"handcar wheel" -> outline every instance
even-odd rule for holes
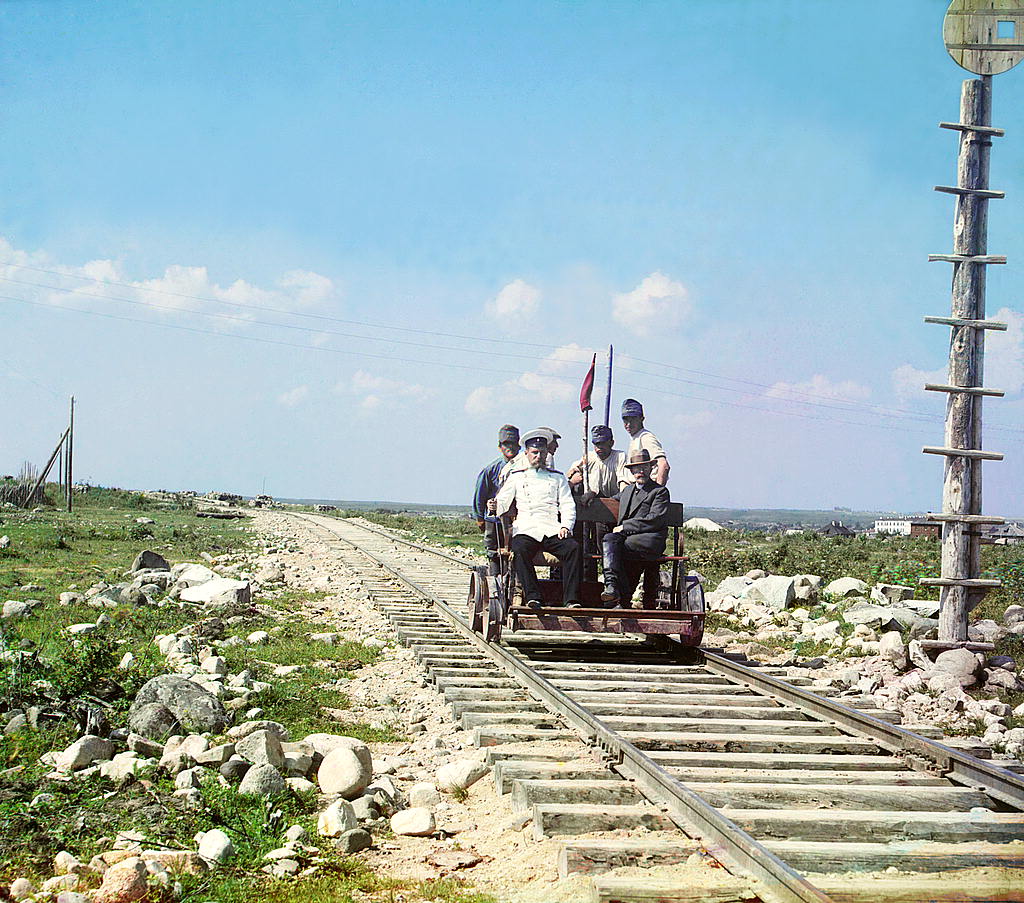
[[[484,626],[483,621],[485,611],[487,607],[488,583],[487,569],[481,566],[473,569],[470,580],[469,604],[469,621],[472,631],[482,634]]]
[[[489,642],[496,642],[500,641],[502,631],[504,616],[502,601],[498,595],[491,595],[489,598],[489,603],[486,609],[485,625],[485,639]]]

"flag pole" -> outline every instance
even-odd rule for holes
[[[608,355],[607,378],[606,394],[604,416],[604,426],[610,426],[610,410],[612,383],[613,346],[609,345]]]
[[[590,408],[588,407],[584,412],[583,447],[583,474],[584,492],[590,492],[589,481],[588,439],[589,429],[589,418]]]

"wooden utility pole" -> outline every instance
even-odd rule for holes
[[[74,412],[75,400],[73,395],[70,399],[69,424],[67,436],[66,459],[67,512],[71,512],[73,507],[73,447],[74,425]]]
[[[982,449],[982,403],[985,396],[1000,397],[1004,392],[983,387],[985,332],[1006,329],[1006,325],[985,319],[986,266],[1006,263],[1006,257],[987,253],[988,201],[1004,197],[1004,192],[989,190],[989,160],[992,138],[1005,134],[991,125],[992,74],[1004,71],[1020,61],[1018,26],[1024,35],[1024,11],[1015,0],[952,0],[944,25],[944,38],[949,53],[959,65],[983,77],[965,81],[962,86],[959,122],[939,125],[960,133],[956,186],[935,186],[937,191],[956,195],[953,253],[930,255],[928,259],[953,263],[951,316],[924,318],[928,322],[951,327],[947,384],[927,384],[925,389],[948,393],[944,446],[923,448],[924,453],[945,456],[942,514],[929,514],[929,518],[942,524],[941,577],[920,579],[922,585],[940,587],[939,645],[952,646],[968,642],[968,613],[1001,581],[981,578],[980,536],[978,530],[981,525],[1003,523],[1003,518],[982,515],[982,461],[1003,459],[1003,455]]]

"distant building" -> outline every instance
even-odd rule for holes
[[[855,535],[854,531],[847,527],[840,521],[832,521],[831,524],[819,530],[819,534],[827,536],[850,537]]]
[[[701,530],[709,532],[719,532],[725,528],[708,518],[698,517],[692,517],[683,523],[684,529],[688,529]]]
[[[1013,522],[996,525],[990,525],[983,535],[982,542],[988,544],[1010,545],[1024,543],[1024,528],[1019,524]]]
[[[940,523],[921,518],[915,518],[906,516],[879,519],[875,521],[874,530],[877,535],[890,535],[938,537],[941,531]]]

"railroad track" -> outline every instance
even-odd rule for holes
[[[334,536],[340,556],[362,575],[376,607],[387,615],[460,719],[487,751],[498,789],[531,818],[536,836],[565,836],[559,871],[595,875],[593,900],[608,903],[754,900],[777,901],[1024,901],[1024,780],[1019,774],[938,743],[938,732],[909,732],[864,700],[859,709],[841,703],[806,678],[783,678],[781,669],[755,668],[703,649],[686,662],[668,641],[637,643],[621,636],[506,632],[502,644],[489,644],[469,628],[464,616],[471,563],[354,521],[295,514]],[[658,879],[616,878],[601,874],[620,865],[677,865],[699,850],[706,850],[738,879],[734,884],[687,890]],[[592,838],[592,833],[637,828],[686,833],[660,841]],[[592,759],[565,762],[565,752],[547,752],[544,744],[581,739],[597,753]],[[504,751],[501,745],[529,741],[530,753]]]

